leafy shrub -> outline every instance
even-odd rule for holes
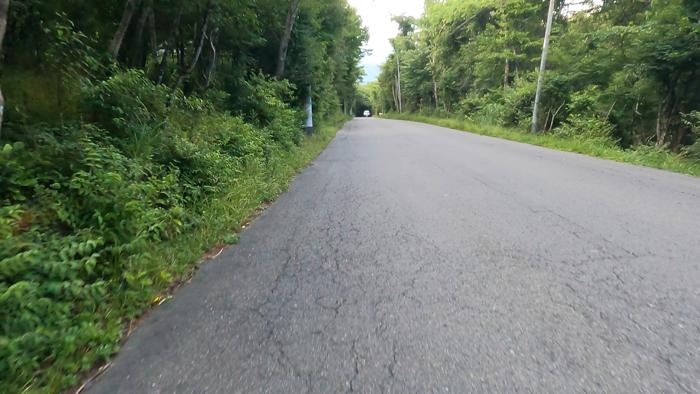
[[[152,280],[129,267],[128,261],[144,255],[147,243],[176,236],[182,229],[185,216],[177,174],[131,161],[104,138],[105,131],[86,124],[61,134],[67,139],[57,146],[49,144],[28,148],[19,144],[3,151],[2,172],[12,171],[14,175],[3,190],[2,200],[10,204],[0,208],[0,318],[2,322],[0,338],[0,375],[13,377],[17,384],[29,382],[42,365],[73,360],[89,348],[94,350],[77,364],[65,364],[60,367],[75,371],[88,369],[96,359],[110,354],[119,335],[119,321],[103,321],[104,307],[109,306],[110,294],[118,293],[127,299],[139,300],[144,289],[152,286]],[[51,157],[72,152],[70,166],[59,161],[33,160],[42,156]],[[36,133],[49,135],[57,131],[51,129]],[[72,383],[69,377],[65,379],[58,386]]]
[[[588,141],[593,142],[602,146],[617,146],[617,141],[613,137],[614,126],[602,118],[595,116],[587,116],[578,114],[574,114],[569,117],[562,125],[553,131],[554,135],[562,137]]]
[[[239,96],[231,97],[233,105],[244,118],[257,125],[264,125],[269,123],[274,120],[280,107],[280,103],[291,102],[294,95],[293,91],[294,87],[286,80],[279,80],[259,74],[252,74],[248,79],[243,82],[242,91]]]
[[[2,392],[17,392],[36,384],[56,390],[75,384],[77,375],[114,352],[124,319],[135,318],[153,294],[170,282],[174,268],[166,261],[155,261],[149,252],[153,246],[193,231],[204,222],[205,207],[238,187],[243,177],[257,193],[240,203],[249,209],[278,193],[294,169],[287,164],[287,158],[295,155],[302,138],[300,114],[283,103],[282,97],[288,93],[288,84],[264,79],[258,98],[262,116],[255,125],[229,114],[216,111],[212,102],[196,98],[185,98],[151,82],[139,71],[118,72],[103,81],[86,85],[82,103],[91,116],[88,123],[73,122],[58,126],[20,126],[10,134],[14,140],[0,148],[0,388]]]
[[[682,115],[682,121],[685,126],[689,127],[695,139],[695,142],[684,149],[684,154],[693,160],[700,162],[700,111],[693,111],[690,113]]]
[[[266,129],[274,142],[278,143],[287,150],[294,145],[298,145],[303,136],[301,127],[303,123],[301,113],[290,108],[286,102],[289,102],[292,95],[292,86],[286,81],[279,81],[265,78],[260,76],[252,80],[255,87],[255,93],[253,96],[256,102],[254,113],[255,113],[254,119],[257,125]]]
[[[487,124],[504,125],[507,121],[509,111],[503,99],[501,91],[494,91],[487,94],[482,94],[475,92],[469,93],[465,98],[461,100],[459,106],[466,119],[479,124]]]
[[[104,70],[101,57],[94,49],[97,44],[96,40],[79,31],[66,14],[59,12],[40,22],[40,26],[22,26],[18,19],[23,19],[18,15],[12,15],[16,19],[10,18],[15,27],[34,29],[37,48],[16,48],[23,52],[29,50],[33,52],[30,56],[22,56],[22,63],[36,56],[30,64],[15,64],[4,70],[2,77],[3,90],[5,95],[12,98],[7,104],[5,120],[14,123],[54,122],[80,118],[80,84]],[[18,8],[33,15],[34,0],[10,10],[17,12]]]
[[[691,159],[697,162],[700,162],[700,139],[699,139],[695,141],[695,143],[685,148],[683,151],[684,154]]]
[[[138,70],[129,70],[115,75],[103,81],[98,82],[88,88],[85,94],[85,104],[93,115],[93,120],[99,123],[115,137],[115,141],[129,141],[138,139],[149,133],[154,133],[164,125],[167,113],[167,104],[169,100],[169,89],[162,85],[156,85],[146,78],[143,72]]]
[[[506,106],[509,110],[504,120],[504,125],[509,126],[519,126],[525,128],[529,126],[532,114],[532,106],[534,99],[536,86],[534,82],[523,78],[517,78],[514,86],[504,91],[503,98]]]
[[[26,199],[24,194],[34,186],[37,180],[27,177],[27,164],[19,156],[16,152],[24,149],[24,143],[18,142],[12,145],[6,144],[0,151],[0,191],[3,191],[0,195],[0,203],[3,205],[9,205],[18,202],[24,202]]]
[[[460,101],[459,107],[466,119],[478,124],[506,126],[521,126],[525,123],[529,123],[531,116],[535,85],[524,79],[518,79],[514,85],[506,89],[497,89],[484,94],[473,92],[469,93],[465,98]]]
[[[566,106],[568,111],[573,114],[591,113],[595,112],[596,107],[601,100],[601,93],[599,87],[594,85],[585,86],[585,89],[571,93],[569,100]]]

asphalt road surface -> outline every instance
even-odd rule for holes
[[[190,285],[180,290],[173,299],[155,310],[134,333],[105,374],[87,390],[91,393],[269,393],[586,392],[700,392],[700,179],[404,121],[356,119],[344,128],[321,156],[292,183],[291,188],[241,235],[241,243],[205,265]]]

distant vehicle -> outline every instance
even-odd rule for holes
[[[363,113],[364,118],[365,117],[369,117],[371,116],[371,112],[369,110],[365,110]]]

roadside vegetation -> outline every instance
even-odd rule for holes
[[[666,149],[648,145],[641,145],[626,149],[619,146],[615,141],[587,138],[579,135],[569,136],[553,133],[532,133],[525,129],[521,129],[475,123],[469,120],[405,113],[389,113],[384,116],[388,118],[420,122],[453,129],[499,138],[541,146],[558,150],[578,153],[601,158],[677,172],[700,177],[700,161],[694,160],[684,155],[675,154]]]
[[[236,241],[235,233],[255,210],[284,191],[292,177],[324,148],[346,118],[343,104],[354,100],[362,44],[368,35],[345,0],[308,1],[288,0],[127,0],[121,1],[19,0],[10,2],[0,82],[5,99],[5,114],[0,136],[0,392],[60,392],[78,383],[81,376],[113,355],[127,327],[189,273],[209,248]],[[303,103],[310,92],[314,101],[314,134],[305,135]]]
[[[541,106],[537,135],[527,134],[530,126],[548,2],[537,0],[447,0],[426,2],[426,10],[422,18],[396,17],[400,32],[392,41],[394,52],[384,64],[378,81],[365,87],[361,99],[373,108],[375,113],[399,113],[401,117],[581,153],[697,175],[700,162],[700,82],[700,4],[690,0],[654,0],[555,1],[556,11]]]

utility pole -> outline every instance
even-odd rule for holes
[[[400,64],[399,59],[398,52],[396,52],[397,70],[397,85],[398,95],[399,113],[402,113],[402,104],[401,85],[401,77]]]
[[[534,133],[538,131],[538,116],[541,92],[542,87],[544,80],[544,72],[545,74],[547,56],[549,45],[554,9],[554,0],[549,0],[549,6],[546,27],[541,60],[536,91],[535,102],[534,100],[531,130]]]

